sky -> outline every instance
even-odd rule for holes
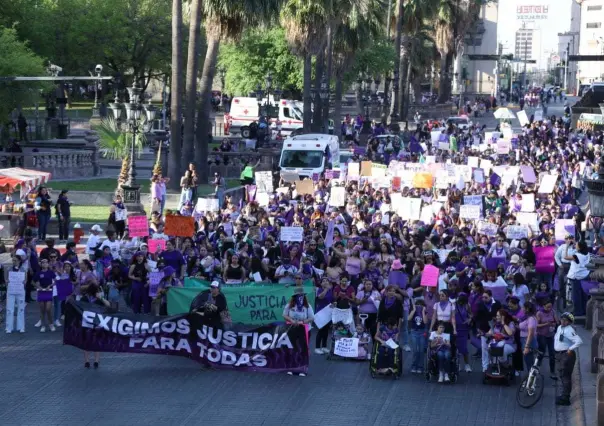
[[[570,31],[571,2],[574,0],[498,0],[498,42],[503,44],[503,53],[513,53],[515,42],[515,33],[522,25],[522,21],[518,19],[517,10],[517,6],[548,6],[547,18],[535,20],[526,26],[534,25],[534,28],[539,28],[541,32],[541,65],[545,61],[548,55],[552,50],[557,52],[558,44],[558,32]]]

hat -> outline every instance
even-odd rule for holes
[[[81,229],[81,225],[78,223],[76,223],[73,228],[76,229]]]
[[[304,289],[303,287],[295,287],[294,290],[294,295],[305,294]]]
[[[16,249],[15,255],[21,258],[27,257],[26,256],[26,252],[24,250],[20,249],[18,249],[17,251]]]
[[[219,288],[220,286],[219,282],[217,281],[212,281],[212,283],[210,285],[211,288]]]
[[[395,259],[392,263],[391,268],[393,270],[399,270],[403,268],[403,267],[399,259]]]
[[[175,272],[174,268],[170,266],[166,266],[163,270],[164,274],[164,278],[165,277],[171,276]]]
[[[102,232],[102,228],[97,224],[95,224],[95,225],[91,227],[91,231],[98,232]]]
[[[511,256],[510,262],[511,264],[515,264],[519,263],[520,259],[519,255],[515,254]]]

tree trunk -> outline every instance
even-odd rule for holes
[[[188,56],[186,74],[186,101],[184,123],[183,148],[183,163],[190,160],[194,157],[195,141],[195,117],[197,94],[197,77],[199,66],[199,57],[202,37],[200,31],[202,8],[202,0],[192,0],[191,9],[191,19],[189,31]],[[204,167],[201,164],[197,167]]]
[[[391,100],[391,94],[389,93],[390,87],[390,85],[388,79],[390,77],[387,73],[384,76],[384,101],[382,109],[382,116],[387,118],[389,112],[390,106],[390,102],[386,102]]]
[[[172,189],[178,189],[179,185],[181,169],[181,145],[182,141],[181,126],[181,115],[182,111],[181,96],[182,52],[181,48],[182,40],[182,0],[172,0],[172,54],[171,63],[172,67],[171,82],[171,109],[169,162],[168,171],[171,178],[168,186]]]
[[[220,37],[216,35],[208,36],[206,53],[200,86],[200,101],[197,118],[197,122],[196,139],[197,143],[195,151],[195,162],[198,166],[200,182],[205,184],[209,180],[207,163],[208,157],[208,149],[209,137],[211,130],[210,124],[211,106],[211,98],[212,86],[216,70],[216,66],[220,41]]]
[[[397,10],[395,39],[394,46],[396,54],[394,69],[393,91],[392,98],[391,121],[397,121],[399,118],[399,86],[401,50],[401,43],[403,24],[404,0],[397,0]]]
[[[445,56],[441,61],[441,72],[439,92],[438,103],[446,103],[450,101],[451,95],[451,69],[453,61],[453,52],[448,52]]]
[[[401,43],[399,65],[399,79],[398,83],[399,87],[399,118],[401,122],[406,120],[405,108],[406,92],[407,92],[406,87],[409,59],[409,42],[407,36],[403,36]]]
[[[336,78],[335,86],[334,103],[334,134],[341,137],[342,108],[342,104],[343,84],[341,78]]]
[[[403,110],[403,116],[406,120],[407,118],[410,104],[411,100],[410,95],[410,86],[412,67],[412,60],[414,53],[414,49],[412,45],[407,56],[407,69],[405,74],[404,87]]]
[[[412,79],[412,83],[411,83],[415,99],[415,103],[419,103],[421,100],[421,83],[422,79],[421,75],[417,75]]]
[[[331,84],[331,79],[333,71],[333,38],[332,23],[328,27],[327,37],[326,58],[326,72],[328,88],[328,94],[330,91]],[[323,125],[327,132],[329,127],[330,105],[330,98],[329,94],[323,108]],[[334,126],[342,119],[336,115],[333,119],[334,121]]]
[[[363,115],[364,111],[363,98],[362,83],[358,85],[358,82],[356,82],[352,84],[356,85],[355,86],[356,102],[357,106],[356,104],[357,109],[356,114],[360,114]]]
[[[304,58],[303,81],[303,129],[305,133],[309,133],[311,129],[312,115],[312,99],[311,95],[312,73],[312,57],[310,53],[306,53]]]
[[[321,133],[322,131],[323,119],[322,121],[323,114],[322,112],[323,108],[323,104],[322,100],[320,96],[321,88],[321,83],[324,71],[325,53],[323,48],[320,53],[316,56],[315,69],[315,78],[314,85],[315,89],[312,131],[316,133]]]

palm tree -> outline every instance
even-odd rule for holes
[[[201,48],[202,40],[200,28],[202,19],[202,0],[192,0],[190,7],[190,19],[188,49],[187,67],[186,72],[186,82],[185,95],[186,103],[184,115],[183,156],[183,163],[193,158],[195,145],[195,117],[197,94],[197,83],[199,64],[199,57]]]
[[[392,105],[390,115],[393,121],[399,119],[400,97],[399,99],[400,77],[401,47],[402,36],[403,32],[404,14],[404,0],[397,0],[397,5],[395,17],[396,21],[395,30],[395,39],[394,44],[396,52],[396,60],[393,74],[394,74],[392,97]]]
[[[327,31],[332,4],[329,0],[286,0],[281,10],[281,21],[286,33],[286,37],[292,51],[304,60],[303,79],[303,127],[305,132],[310,131],[312,116],[311,82],[312,74],[312,56],[318,54],[325,46]]]
[[[204,0],[203,5],[203,14],[205,21],[205,27],[207,43],[207,48],[200,85],[200,95],[201,101],[198,109],[196,137],[195,162],[198,166],[201,182],[206,182],[208,178],[207,158],[208,154],[208,137],[210,133],[211,97],[212,86],[216,71],[220,43],[222,39],[238,40],[246,25],[262,25],[270,21],[277,16],[281,0]]]
[[[180,179],[179,178],[181,171],[181,144],[182,140],[181,127],[181,117],[182,111],[181,94],[182,54],[181,46],[182,42],[182,0],[172,0],[172,58],[171,62],[172,66],[171,81],[171,107],[169,164],[168,165],[170,175],[174,178],[169,181],[169,186],[174,189],[178,189]]]

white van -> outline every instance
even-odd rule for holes
[[[304,134],[290,137],[284,140],[279,165],[281,169],[281,174],[289,173],[296,174],[301,177],[312,177],[315,173],[319,174],[323,172],[327,169],[339,169],[340,165],[340,160],[339,141],[337,136],[322,134]]]
[[[252,97],[234,97],[231,103],[230,113],[225,114],[225,134],[241,134],[246,137],[246,127],[259,119],[259,107],[257,99]],[[280,100],[278,104],[279,107],[278,118],[281,123],[281,134],[285,136],[289,135],[292,131],[303,127],[302,114],[293,101],[289,100]],[[273,103],[272,95],[268,100]],[[277,119],[271,119],[270,124]]]

